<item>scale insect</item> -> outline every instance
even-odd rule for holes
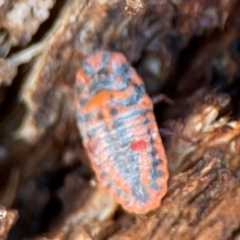
[[[153,104],[146,92],[144,83],[122,53],[102,51],[85,59],[77,73],[75,87],[75,103],[78,127],[83,140],[83,144],[87,151],[91,161],[92,166],[100,183],[106,187],[116,200],[126,211],[138,214],[144,214],[159,206],[162,198],[167,193],[167,183],[169,175],[167,167],[167,160],[153,111]]]

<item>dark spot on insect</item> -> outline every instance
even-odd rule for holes
[[[124,63],[126,64],[122,64],[119,66],[118,64],[118,66],[113,68],[113,71],[118,74],[122,77],[124,82],[129,82],[130,78],[129,73],[130,68],[130,64],[128,63]]]
[[[121,130],[122,131],[126,130],[128,134],[129,132],[125,127],[125,121],[129,121],[134,119],[135,118],[139,116],[139,112],[134,110],[134,109],[125,116],[120,118],[115,119],[113,125],[113,129],[114,129],[118,130],[119,134],[122,134]]]
[[[98,74],[104,76],[108,75],[108,73],[107,69],[102,68],[102,70],[101,68],[98,72]]]
[[[145,126],[149,123],[149,121],[146,117],[143,123]],[[145,116],[144,112],[143,115]]]
[[[80,100],[80,105],[84,107],[84,105],[85,107],[88,101],[88,99],[82,98],[83,99],[80,98],[79,102]]]
[[[157,151],[153,148],[151,152],[152,156],[155,157],[157,153]]]
[[[140,96],[138,96],[138,93],[134,93],[133,95],[128,98],[124,99],[121,103],[122,106],[131,106],[137,104],[140,99]]]
[[[145,86],[142,84],[133,84],[133,86],[135,90],[135,92],[137,92],[142,95],[142,94],[146,93]]]
[[[96,136],[97,134],[97,129],[90,129],[88,132],[88,137],[91,138]]]
[[[152,172],[152,176],[154,180],[155,179],[159,178],[163,176],[163,173],[160,171],[156,169],[155,168]]]
[[[115,193],[116,191],[117,196],[122,196],[122,192],[119,188],[115,188]]]
[[[151,188],[155,190],[161,190],[161,187],[158,185],[156,181],[151,180],[150,185]]]
[[[159,164],[160,166],[161,160],[154,158],[152,164],[152,168],[155,169],[158,167]]]
[[[97,120],[103,120],[104,118],[102,114],[100,113],[99,113],[97,118],[99,119]]]
[[[79,112],[77,115],[77,121],[81,123],[85,123],[90,121],[91,119],[92,121],[93,115],[92,113],[87,115],[88,114],[84,115],[83,115]]]
[[[151,173],[151,177],[152,179],[150,183],[151,188],[156,190],[160,190],[161,188],[156,181],[159,178],[163,176],[163,173],[157,169],[159,165],[160,165],[162,161],[160,159],[154,158],[152,164]]]
[[[135,196],[137,200],[143,202],[147,202],[149,200],[149,196],[144,186],[137,185],[133,185],[132,190],[133,195]]]
[[[145,93],[145,90],[143,85],[135,84],[133,86],[135,91],[134,91],[133,95],[121,102],[122,105],[125,106],[131,106],[136,104],[140,101],[142,97]]]
[[[152,137],[151,137],[150,138],[150,145],[153,146],[154,145],[154,141]],[[149,128],[147,132],[149,137],[150,136],[151,136],[151,132],[150,132]]]
[[[104,172],[103,172],[99,173],[99,174],[102,179],[106,179],[107,178],[107,174]],[[108,182],[107,187],[111,188],[112,186],[113,185],[109,183]]]
[[[112,116],[116,116],[118,114],[118,110],[114,108],[112,108],[110,109],[110,113]]]
[[[82,68],[84,72],[86,75],[86,76],[90,77],[94,75],[96,73],[96,69],[91,66],[92,65],[84,61],[82,64]]]

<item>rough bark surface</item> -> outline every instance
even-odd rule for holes
[[[240,240],[240,119],[240,86],[240,27],[239,23],[240,3],[235,0],[184,0],[174,1],[164,0],[158,1],[126,0],[68,0],[58,1],[50,0],[42,1],[0,0],[0,198],[0,239],[65,240],[89,239],[100,240],[110,239],[189,240]],[[155,115],[160,127],[171,129],[171,136],[164,136],[164,145],[167,153],[170,176],[168,192],[159,208],[145,215],[136,215],[125,212],[108,194],[95,177],[76,127],[73,91],[76,70],[80,67],[80,63],[83,58],[102,49],[122,52],[145,81],[147,92],[152,96],[161,92],[173,99],[175,103],[172,107],[163,103],[155,106]]]

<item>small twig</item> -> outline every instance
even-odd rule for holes
[[[38,55],[43,52],[43,48],[44,49],[46,45],[46,41],[40,41],[42,42],[33,45],[9,57],[9,62],[14,66],[18,66],[25,63],[29,62],[32,58]]]

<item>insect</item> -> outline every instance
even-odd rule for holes
[[[78,127],[93,168],[99,181],[106,186],[117,202],[120,203],[125,210],[139,214],[144,214],[156,208],[160,205],[162,197],[166,194],[168,177],[167,160],[158,129],[153,111],[153,104],[149,96],[147,95],[143,81],[138,75],[135,70],[126,59],[123,54],[115,52],[101,51],[85,59],[77,73],[75,87],[75,102]]]

